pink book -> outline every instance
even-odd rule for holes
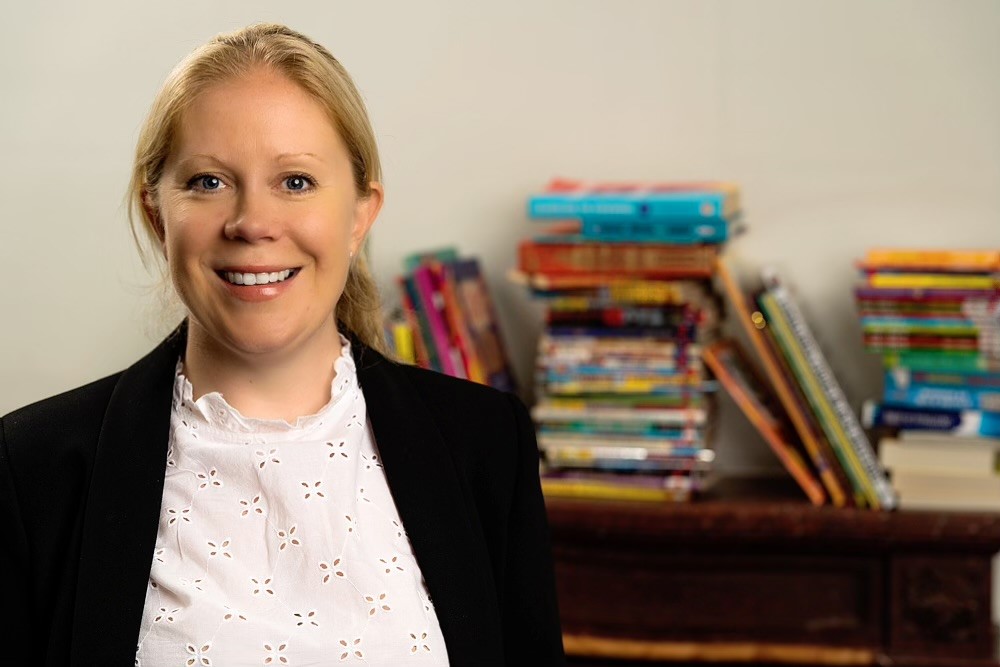
[[[454,377],[465,378],[465,370],[460,361],[456,364],[456,356],[461,354],[452,347],[450,335],[444,311],[444,298],[438,285],[439,281],[432,268],[426,265],[421,265],[414,270],[413,275],[414,281],[429,322],[434,344],[438,352],[438,357],[441,363],[443,372]]]

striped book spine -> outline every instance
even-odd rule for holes
[[[801,312],[783,285],[772,275],[765,275],[765,283],[768,287],[768,291],[785,314],[792,332],[801,344],[812,369],[817,376],[826,395],[847,435],[854,454],[860,462],[868,479],[873,486],[880,506],[885,509],[893,509],[897,503],[897,498],[876,457],[874,451],[818,345]]]

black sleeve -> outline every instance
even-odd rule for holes
[[[36,659],[45,651],[36,645],[36,636],[33,619],[34,615],[28,581],[32,580],[29,571],[29,554],[27,540],[14,481],[12,467],[2,419],[0,419],[0,541],[0,570],[3,574],[5,584],[3,593],[0,597],[0,617],[7,619],[3,624],[3,661],[10,660],[9,664],[31,664],[33,655]]]
[[[523,403],[516,396],[508,395],[517,425],[518,444],[515,489],[508,524],[507,549],[502,606],[506,663],[510,665],[564,665],[565,661],[555,588],[555,582],[547,519],[538,474],[538,453],[534,427]]]

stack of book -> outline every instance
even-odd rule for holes
[[[710,446],[714,383],[707,377],[701,355],[704,346],[715,338],[720,319],[719,304],[710,284],[720,246],[736,229],[740,195],[734,184],[717,183],[644,185],[588,183],[558,180],[529,200],[528,217],[552,223],[532,239],[521,243],[514,277],[546,305],[546,328],[539,342],[537,362],[537,402],[533,410],[543,460],[542,484],[545,495],[638,500],[686,500],[708,485],[714,453]]]
[[[897,500],[858,417],[853,411],[790,289],[768,268],[762,273],[761,288],[748,298],[724,262],[719,262],[718,273],[737,320],[749,339],[763,373],[759,375],[735,342],[723,341],[706,349],[705,359],[717,378],[761,434],[813,504],[893,509]]]
[[[516,384],[488,288],[476,259],[460,257],[454,248],[414,254],[404,260],[404,274],[396,278],[402,307],[398,313],[387,319],[387,337],[398,360],[461,378],[465,378],[509,392],[516,391]]]
[[[863,408],[865,425],[887,435],[880,442],[880,455],[904,508],[1000,510],[1000,477],[996,458],[1000,447],[1000,251],[984,251],[876,249],[869,251],[859,265],[861,280],[855,291],[866,348],[883,356],[884,392],[881,401],[868,401]]]

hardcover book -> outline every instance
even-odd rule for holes
[[[772,350],[765,336],[764,329],[767,325],[761,313],[751,308],[741,288],[723,260],[719,260],[717,274],[733,308],[735,317],[751,342],[755,353],[771,386],[789,417],[804,445],[834,505],[840,507],[847,505],[849,494],[853,495],[853,489],[842,487],[837,475],[838,464],[823,448],[820,434],[813,429],[807,409],[797,398],[795,380],[783,371],[778,358]]]
[[[826,496],[822,486],[803,458],[792,435],[787,416],[756,374],[737,345],[729,341],[720,341],[707,347],[703,355],[703,359],[723,387],[768,444],[789,473],[796,481],[814,505],[825,504]]]
[[[563,179],[557,179],[550,182],[545,192],[531,197],[528,206],[528,216],[537,219],[631,220],[641,221],[683,218],[731,220],[740,210],[739,191],[735,184],[719,182],[711,183],[669,183],[653,184],[631,183],[600,183]]]

